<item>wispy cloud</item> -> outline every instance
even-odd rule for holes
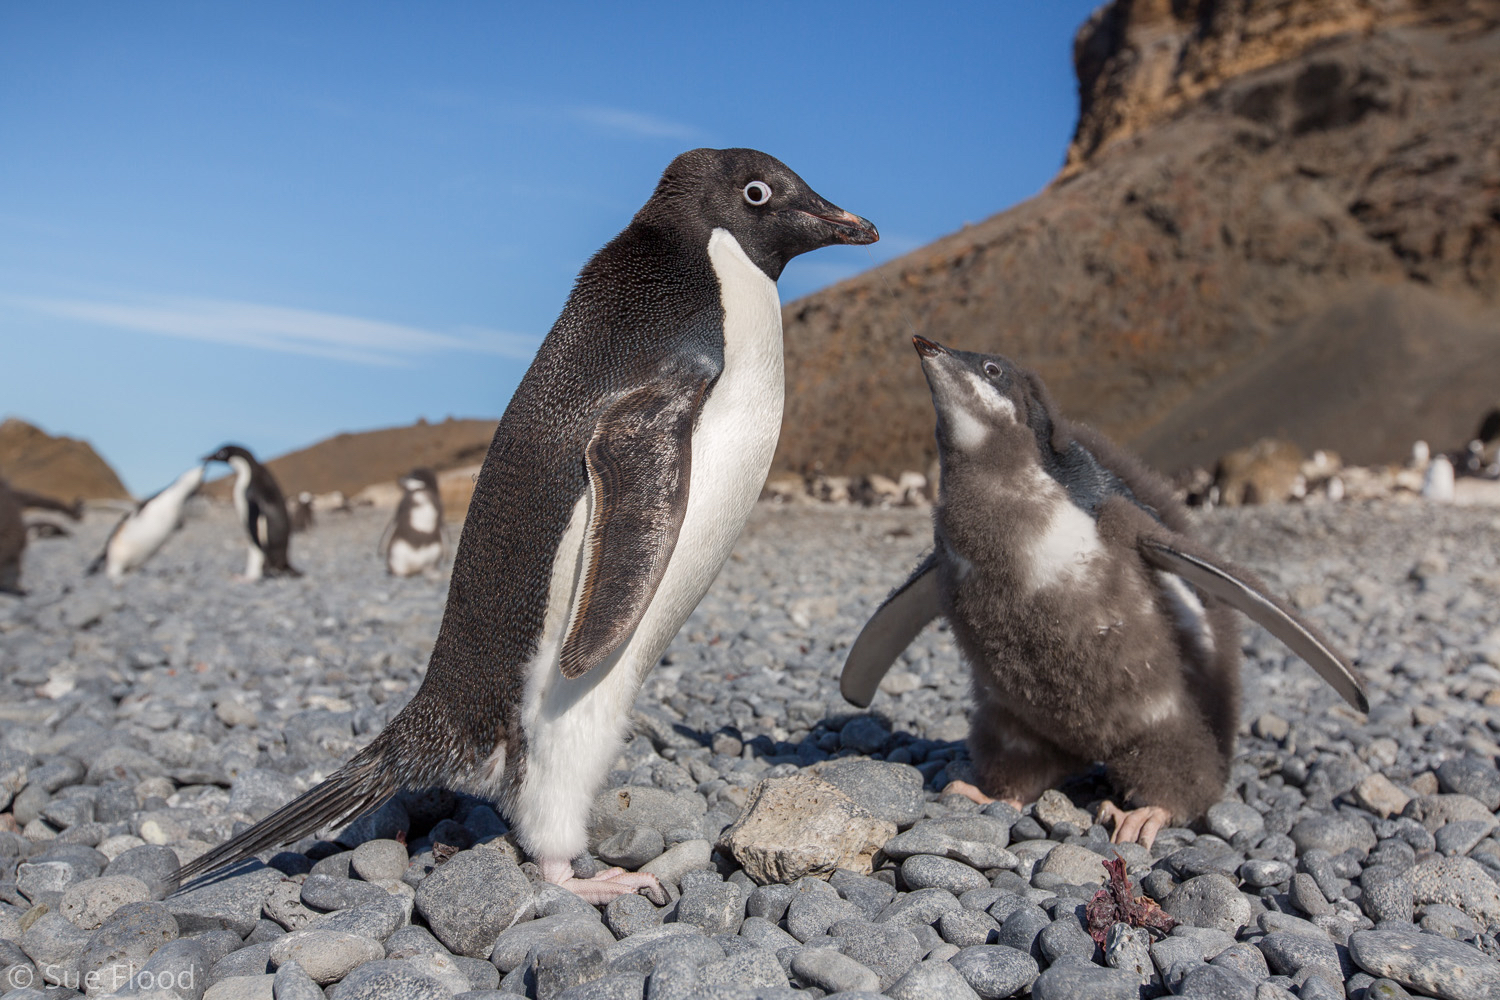
[[[484,352],[517,359],[529,358],[540,340],[535,337],[465,326],[454,333],[440,333],[409,326],[330,313],[234,301],[187,298],[161,298],[131,302],[106,302],[75,299],[11,298],[11,303],[42,314],[132,331],[373,365],[398,366],[429,353],[453,351]]]
[[[689,141],[697,140],[703,134],[692,126],[651,115],[630,110],[603,106],[575,106],[565,109],[565,114],[574,120],[602,131],[642,138],[666,138]]]

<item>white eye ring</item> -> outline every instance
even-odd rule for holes
[[[1000,374],[1000,369],[998,365],[993,362],[986,362],[984,366],[985,373],[992,376]]]
[[[754,206],[760,206],[766,204],[772,196],[772,191],[769,185],[762,181],[756,180],[748,183],[743,190],[743,196],[748,203]]]

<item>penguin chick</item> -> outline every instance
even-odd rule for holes
[[[1115,822],[1114,840],[1150,844],[1163,824],[1194,821],[1220,798],[1229,771],[1238,719],[1240,647],[1234,607],[1268,628],[1363,713],[1367,697],[1347,659],[1251,575],[1193,543],[1186,511],[1171,495],[1170,485],[1093,431],[1059,417],[1040,379],[1002,357],[955,351],[915,337],[935,406],[941,474],[932,553],[866,624],[848,656],[840,684],[847,700],[866,707],[891,663],[929,621],[943,614],[972,671],[974,701],[968,745],[982,792],[1020,804],[1100,760],[1130,811],[1106,803],[1100,818]],[[969,786],[953,789],[989,802]]]
[[[230,464],[236,476],[232,489],[235,507],[239,520],[249,539],[245,580],[258,581],[265,573],[298,576],[302,575],[288,561],[288,543],[291,532],[290,521],[282,491],[271,472],[246,449],[239,445],[227,444],[214,453],[204,458],[205,462],[215,461]]]
[[[404,577],[433,570],[441,563],[444,548],[442,531],[443,511],[435,473],[429,468],[416,468],[400,480],[403,495],[381,547],[389,574]]]
[[[184,505],[202,484],[206,466],[198,465],[181,474],[172,484],[143,501],[116,524],[99,555],[88,568],[88,575],[94,575],[102,568],[111,582],[118,583],[126,573],[142,566],[181,525]]]
[[[872,224],[827,202],[781,161],[753,149],[697,149],[676,157],[631,223],[585,265],[565,306],[506,408],[479,475],[456,552],[444,616],[420,690],[374,741],[326,781],[183,869],[185,879],[358,815],[404,788],[447,787],[495,800],[546,879],[597,903],[643,888],[665,901],[654,875],[609,869],[588,880],[573,877],[571,861],[588,847],[588,815],[628,732],[630,710],[642,683],[726,560],[765,482],[780,429],[784,389],[780,304],[775,283],[790,258],[834,243],[867,244],[879,238]]]

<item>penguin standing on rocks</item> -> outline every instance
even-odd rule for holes
[[[416,468],[400,480],[403,495],[382,547],[388,571],[391,575],[404,577],[436,569],[442,559],[444,546],[442,532],[443,514],[440,494],[435,473],[429,468]]]
[[[1223,795],[1238,722],[1240,647],[1233,607],[1266,627],[1362,712],[1368,708],[1364,691],[1347,658],[1252,576],[1192,542],[1186,511],[1172,496],[1169,484],[1091,430],[1060,418],[1039,378],[1001,357],[954,351],[917,336],[918,349],[935,405],[941,473],[933,552],[868,621],[847,657],[840,685],[847,700],[866,707],[894,659],[931,619],[945,615],[972,672],[974,697],[969,746],[980,788],[958,781],[949,789],[983,802],[1001,797],[1018,806],[1101,759],[1129,810],[1105,802],[1099,818],[1114,824],[1114,840],[1150,844],[1163,825],[1197,819]]]
[[[878,238],[874,225],[825,201],[781,161],[751,149],[698,149],[677,156],[632,222],[585,265],[563,310],[506,409],[481,470],[455,558],[446,610],[422,687],[376,739],[325,782],[183,869],[186,879],[376,807],[398,789],[439,785],[495,799],[546,878],[596,903],[642,888],[662,899],[655,876],[607,870],[590,879],[574,878],[570,861],[586,850],[588,813],[627,734],[629,712],[642,682],[725,562],[765,482],[779,432],[784,392],[781,316],[776,280],[791,257],[831,244],[869,244]]]
[[[251,581],[259,580],[265,573],[301,576],[290,564],[287,551],[291,531],[290,522],[283,494],[273,475],[246,449],[239,445],[227,444],[205,458],[204,462],[215,461],[228,463],[235,472],[235,481],[232,488],[234,503],[238,517],[249,538],[247,563],[244,579]]]
[[[88,575],[94,575],[103,567],[110,581],[118,583],[126,573],[143,565],[181,525],[184,505],[202,484],[205,472],[204,465],[198,465],[181,474],[172,484],[142,502],[118,522],[105,543],[104,549],[88,568]]]

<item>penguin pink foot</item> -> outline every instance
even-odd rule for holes
[[[942,794],[957,794],[963,796],[980,805],[987,805],[996,801],[1002,801],[1018,810],[1023,809],[1023,803],[1017,798],[1011,798],[997,799],[986,794],[971,783],[959,780],[955,780],[948,783],[943,789]]]
[[[1147,806],[1127,811],[1121,809],[1108,800],[1099,807],[1097,818],[1101,823],[1112,824],[1114,828],[1111,838],[1112,843],[1136,842],[1149,851],[1157,834],[1170,823],[1171,815],[1166,809],[1156,806]]]
[[[575,877],[569,861],[548,861],[541,864],[542,873],[546,880],[574,893],[593,905],[603,904],[623,895],[632,894],[644,889],[644,895],[655,905],[665,905],[669,900],[656,875],[644,872],[633,873],[617,867],[609,868],[587,879]]]

